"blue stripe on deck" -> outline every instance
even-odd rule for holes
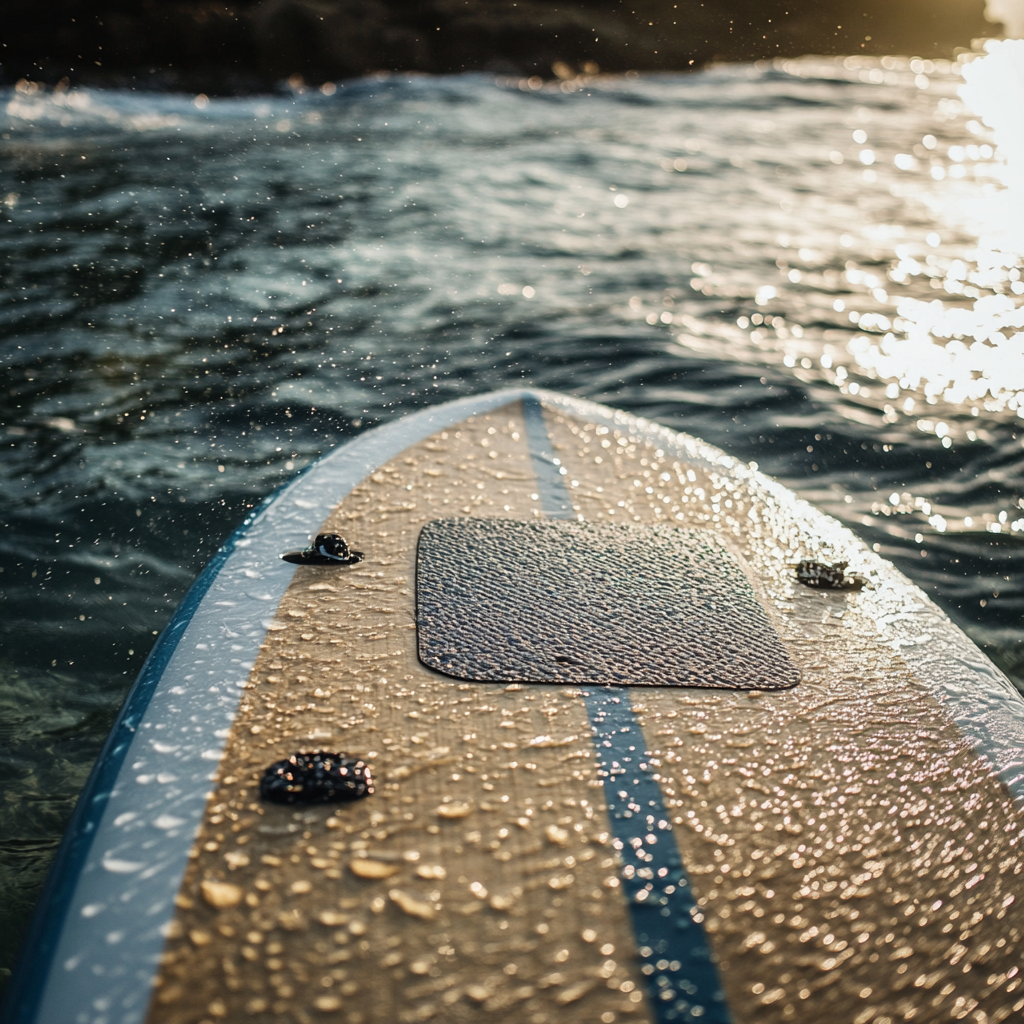
[[[658,1024],[689,1022],[704,1024],[731,1024],[731,1018],[702,924],[704,916],[696,905],[660,788],[647,763],[643,733],[634,716],[628,688],[610,686],[584,693],[615,844],[623,862],[622,887],[628,903],[643,975],[647,976],[649,997]],[[565,470],[553,453],[540,402],[530,394],[522,399],[527,438],[537,482],[541,508],[548,518],[575,519],[570,492],[564,482]]]
[[[710,1024],[728,1024],[730,1017],[702,924],[703,917],[693,897],[660,788],[646,762],[644,734],[635,720],[628,688],[610,687],[584,693],[602,778],[610,823],[623,864],[622,884],[629,906],[639,954],[644,961],[641,969],[648,979],[649,994],[659,1022],[700,1021]]]
[[[542,511],[547,518],[558,519],[576,519],[569,492],[564,483],[566,472],[560,461],[554,454],[543,416],[542,405],[534,395],[525,395],[522,400],[527,440],[538,485],[538,495]]]

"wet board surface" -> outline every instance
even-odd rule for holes
[[[450,403],[371,432],[323,460],[263,507],[220,552],[154,650],[80,802],[7,1002],[9,1021],[182,1024],[228,1021],[458,1022],[875,1021],[1016,1020],[1024,1011],[1017,952],[1023,930],[1020,847],[1024,703],[1002,676],[924,595],[847,531],[773,482],[704,443],[596,405],[525,389]],[[417,634],[417,544],[427,524],[463,518],[521,523],[563,522],[685,536],[708,530],[743,573],[793,677],[777,690],[665,685],[606,685],[576,678],[515,682],[454,678],[422,663]],[[353,804],[292,808],[259,801],[263,768],[299,750],[339,751],[370,763],[377,792]],[[864,591],[816,591],[797,583],[790,565],[804,556],[845,561],[872,581]],[[345,568],[287,565],[278,557],[320,532],[341,532],[366,558]]]

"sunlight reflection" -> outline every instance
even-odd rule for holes
[[[1019,264],[1024,253],[1024,137],[1017,122],[1024,95],[1024,40],[987,41],[982,55],[965,55],[958,70],[964,80],[958,91],[965,105],[981,119],[964,125],[978,142],[941,146],[933,134],[923,137],[916,156],[898,152],[891,160],[897,169],[938,182],[950,181],[926,200],[938,220],[951,226],[950,235],[968,232],[978,240],[973,250],[944,244],[939,231],[927,233],[925,246],[898,244],[886,277],[896,286],[906,286],[915,279],[945,293],[945,298],[924,299],[890,294],[877,275],[848,266],[846,281],[869,292],[879,305],[895,307],[893,312],[848,313],[861,331],[846,346],[857,370],[888,383],[886,397],[903,403],[886,409],[913,413],[916,397],[933,406],[940,401],[956,408],[952,412],[977,416],[979,407],[989,413],[1008,412],[1024,419],[1024,311],[1018,297],[1024,293]],[[943,445],[951,444],[947,423],[940,422]],[[918,429],[934,430],[933,420],[918,420]],[[859,155],[865,164],[875,159],[868,149]],[[857,130],[853,141],[866,142],[866,133]]]

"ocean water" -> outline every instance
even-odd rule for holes
[[[604,401],[701,436],[770,473],[850,526],[923,588],[1024,688],[1024,136],[1014,119],[1024,97],[1024,43],[1008,41],[951,62],[853,57],[714,67],[691,75],[518,81],[487,77],[383,77],[238,100],[92,90],[49,91],[24,84],[0,93],[0,808],[0,969],[9,968],[77,794],[148,648],[203,565],[252,505],[321,454],[370,427],[432,402],[523,382]]]

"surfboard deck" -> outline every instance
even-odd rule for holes
[[[1024,704],[1010,684],[922,593],[848,531],[753,469],[694,439],[594,404],[525,388],[448,403],[370,432],[313,466],[254,515],[219,554],[156,646],[80,801],[7,1002],[10,1021],[181,1024],[228,1021],[461,1022],[868,1021],[1013,1020],[1024,1010],[1016,953],[1024,927],[1019,895]],[[430,661],[417,608],[417,551],[425,526],[469,520],[508,537],[528,524],[562,523],[560,537],[632,537],[617,564],[628,574],[636,546],[706,539],[706,605],[724,604],[692,634],[709,683],[647,671],[670,641],[647,636],[610,686],[594,680],[594,659],[621,624],[613,616],[584,621],[553,593],[549,607],[534,586],[555,556],[528,544],[479,623],[464,615],[455,633],[488,638],[490,660]],[[288,807],[259,799],[259,779],[269,763],[312,749],[363,757],[374,773],[374,795],[348,804]],[[759,647],[729,596],[748,584],[780,649],[778,665],[751,690],[709,669]],[[342,533],[365,557],[357,566],[293,566],[279,558],[320,532]],[[797,582],[791,565],[803,557],[848,561],[871,585],[858,591],[813,590]],[[549,627],[560,662],[536,666]],[[651,587],[633,587],[624,604],[645,609]],[[511,678],[494,668],[518,642]],[[528,595],[503,615],[502,592]],[[442,560],[439,581],[459,574]],[[441,623],[440,648],[455,628]]]

